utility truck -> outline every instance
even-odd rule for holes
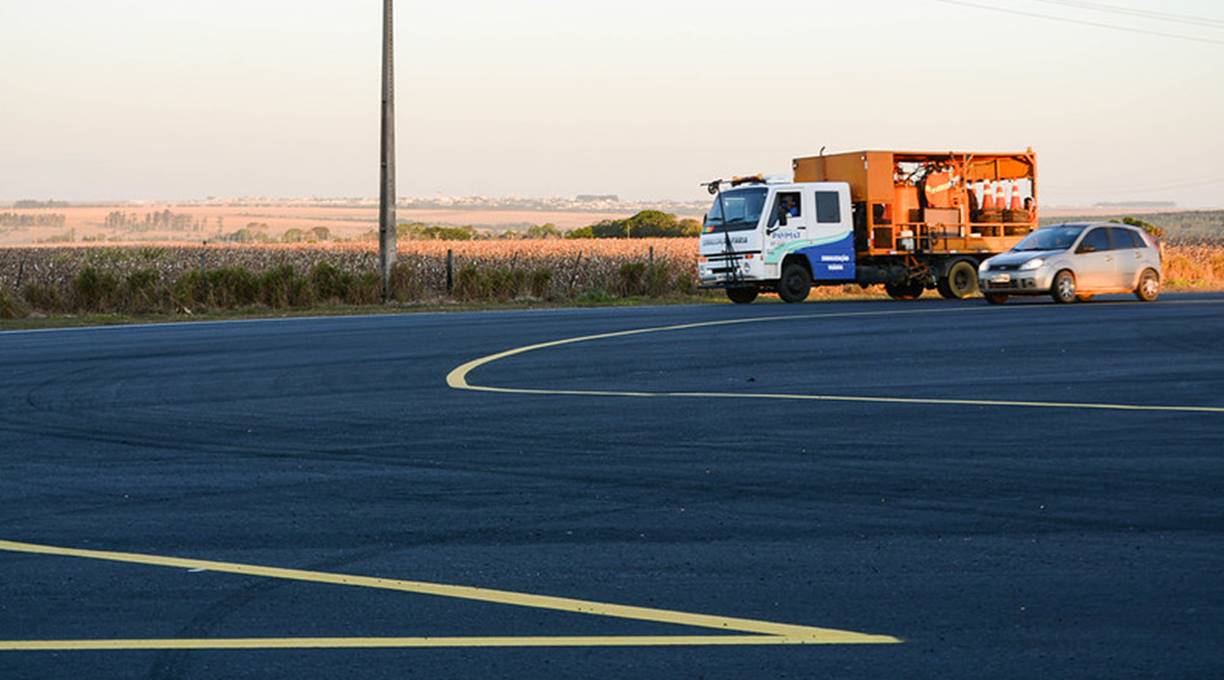
[[[914,300],[931,288],[947,298],[965,298],[978,292],[978,267],[983,260],[1008,250],[1037,227],[1037,157],[1031,149],[1014,153],[864,151],[798,158],[793,161],[793,179],[775,179],[757,175],[703,184],[715,198],[704,219],[698,268],[702,288],[724,288],[731,301],[750,304],[761,292],[774,292],[789,304],[806,300],[813,285],[883,285],[892,299]]]

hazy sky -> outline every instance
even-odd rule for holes
[[[400,194],[562,195],[614,192],[630,198],[701,198],[700,180],[753,172],[786,173],[793,156],[861,148],[1037,149],[1045,203],[1157,198],[1194,206],[1224,206],[1224,5],[1217,0],[1096,0],[1113,6],[1215,18],[1218,25],[1192,25],[1069,7],[1083,2],[976,0],[976,4],[1196,37],[1213,43],[1143,35],[928,0],[783,0],[752,2],[474,0],[443,3],[399,0],[397,9]],[[380,0],[0,0],[0,199],[188,199],[210,195],[367,196],[377,195]]]

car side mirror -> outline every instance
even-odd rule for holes
[[[1088,253],[1097,252],[1097,248],[1091,244],[1083,244],[1076,250],[1077,254],[1084,254]]]

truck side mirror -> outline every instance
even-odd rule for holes
[[[788,222],[788,213],[783,209],[778,216],[778,224],[782,227],[786,227]]]

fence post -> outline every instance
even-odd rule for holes
[[[453,281],[453,272],[454,264],[453,249],[448,249],[446,260],[446,290],[448,295],[453,293],[454,282]]]
[[[568,289],[570,297],[573,297],[573,290],[581,270],[582,254],[581,249],[578,253],[575,261],[574,270],[570,280]]]
[[[199,256],[199,270],[202,275],[206,271],[206,254],[202,251]]]
[[[654,247],[652,244],[649,248],[649,263],[652,267],[654,264],[655,256]]]
[[[20,292],[22,286],[24,274],[24,269],[25,261],[23,258],[19,263],[19,267],[17,275],[15,289]]]

